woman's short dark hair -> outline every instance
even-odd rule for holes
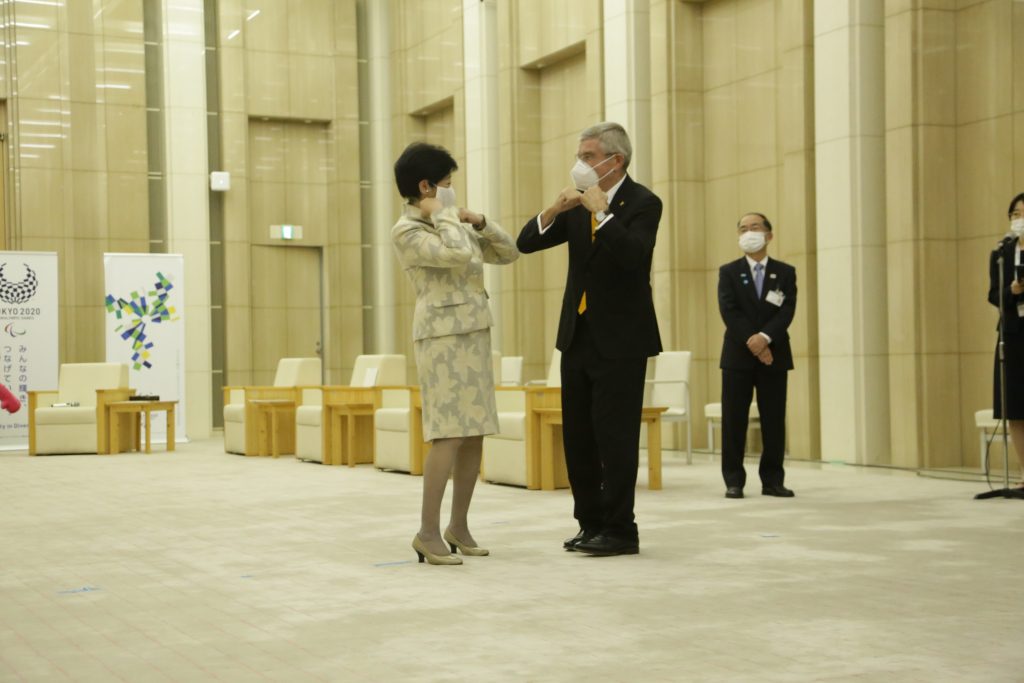
[[[398,191],[405,198],[411,201],[420,199],[419,182],[425,179],[434,186],[458,168],[456,161],[444,147],[421,142],[415,142],[406,147],[394,165],[395,178]]]
[[[1009,206],[1008,211],[1008,217],[1012,216],[1015,206],[1019,203],[1024,201],[1024,192],[1023,192],[1014,197]]]

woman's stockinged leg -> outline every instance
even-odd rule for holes
[[[418,535],[420,539],[430,552],[441,555],[449,555],[449,548],[442,538],[439,525],[440,510],[446,487],[458,451],[463,439],[459,438],[435,439],[424,463],[423,482],[423,493],[421,513],[421,526]]]
[[[482,453],[483,436],[473,436],[462,439],[455,459],[453,481],[453,496],[449,528],[454,536],[466,544],[473,547],[477,545],[470,532],[468,525],[468,512],[479,475]]]

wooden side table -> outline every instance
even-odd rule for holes
[[[540,471],[541,489],[548,490],[568,487],[568,481],[565,473],[564,454],[558,446],[555,427],[563,424],[561,408],[535,408],[534,412],[538,416],[540,424]],[[648,426],[648,490],[662,490],[661,417],[668,407],[643,407],[640,421]],[[556,464],[555,452],[562,454],[561,460]]]
[[[120,438],[123,428],[121,421],[121,417],[134,415],[134,450],[141,450],[141,437],[140,422],[143,415],[145,419],[145,453],[151,453],[151,412],[156,411],[165,411],[167,415],[167,451],[175,451],[175,408],[178,401],[160,401],[114,401],[106,404],[107,416],[107,441],[110,453],[116,453],[121,452]]]
[[[294,453],[294,429],[296,404],[294,400],[286,399],[253,399],[248,402],[256,409],[256,416],[258,428],[257,455],[262,456],[270,455],[276,459],[282,453]],[[282,415],[286,418],[282,429]]]

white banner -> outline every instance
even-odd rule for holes
[[[0,253],[0,355],[0,380],[22,403],[20,410],[13,414],[0,410],[0,450],[28,448],[28,390],[57,390],[59,356],[58,343],[59,312],[58,303],[58,260],[55,252],[33,252],[9,251]]]
[[[108,362],[126,362],[129,366],[129,385],[140,395],[159,396],[160,400],[176,400],[175,419],[176,442],[187,441],[185,430],[185,370],[184,263],[181,254],[104,253],[106,324],[106,358]],[[166,414],[154,412],[152,425],[154,442],[166,442]]]

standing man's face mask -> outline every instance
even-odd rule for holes
[[[757,253],[766,246],[766,236],[764,232],[756,231],[748,231],[741,234],[739,238],[739,246],[745,253],[750,254]]]
[[[596,185],[608,175],[614,171],[614,168],[603,175],[599,177],[595,169],[610,160],[614,158],[613,154],[592,167],[581,159],[577,158],[575,163],[570,172],[574,184],[577,190],[583,192],[595,185]]]
[[[1011,232],[1018,238],[1024,236],[1024,218],[1016,218],[1011,221],[1010,228]]]
[[[445,208],[456,207],[456,193],[452,187],[436,186],[436,193],[435,198],[443,204],[441,205]]]

